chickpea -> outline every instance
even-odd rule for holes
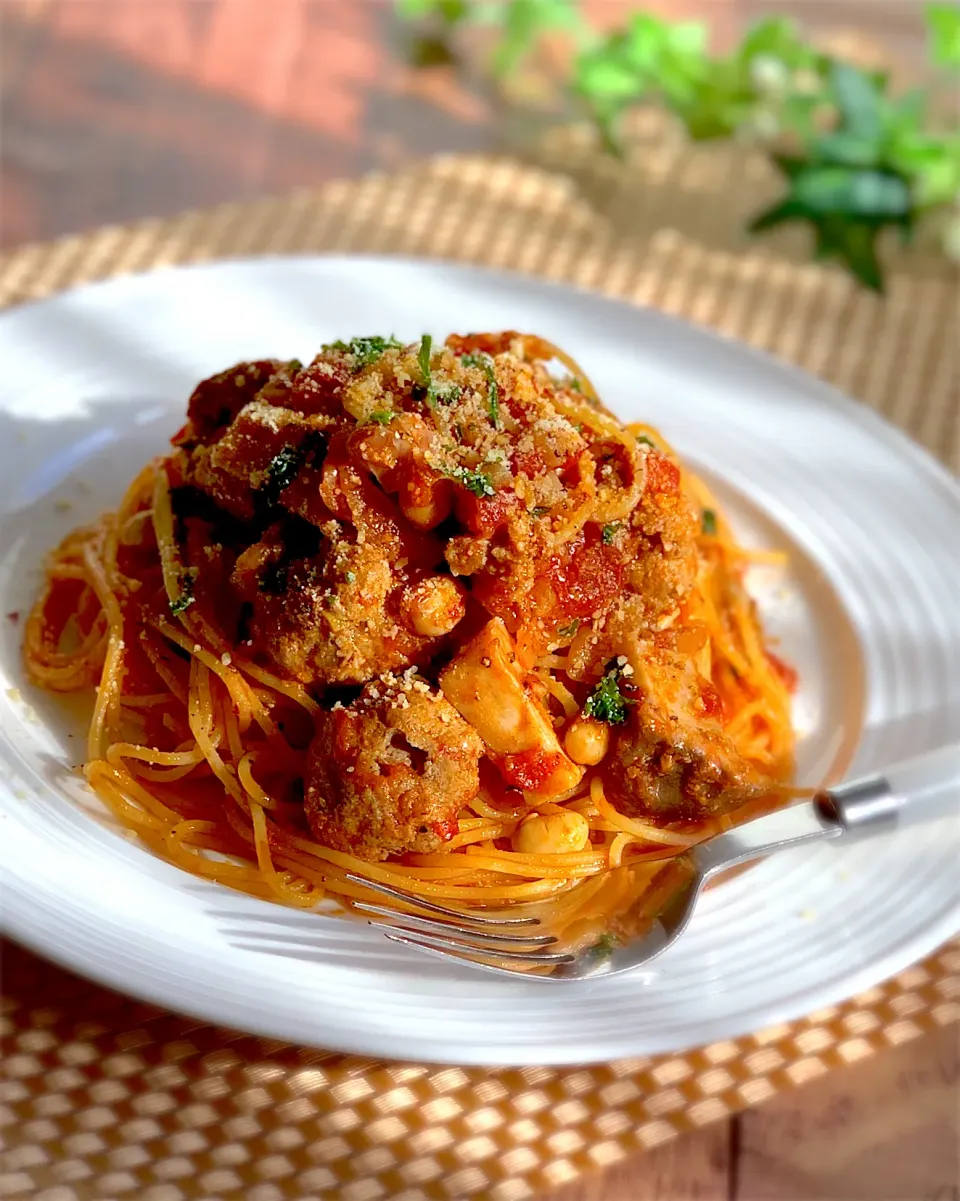
[[[606,724],[587,717],[579,717],[573,721],[567,730],[564,739],[564,746],[571,759],[578,764],[590,766],[600,763],[608,752],[610,740],[609,728]]]
[[[450,577],[434,576],[423,580],[405,589],[401,604],[402,612],[408,626],[423,637],[439,637],[453,629],[464,616],[466,609],[462,585]]]
[[[541,815],[534,813],[524,819],[513,836],[513,844],[516,851],[529,854],[557,854],[583,851],[589,843],[589,826],[587,820],[580,814],[573,811]]]
[[[437,479],[428,471],[422,474],[410,473],[400,486],[398,500],[401,510],[406,518],[418,528],[426,530],[436,528],[452,511],[453,495],[452,486],[449,480]]]

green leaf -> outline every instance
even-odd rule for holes
[[[847,167],[869,167],[879,165],[881,154],[880,138],[874,139],[865,138],[843,130],[817,138],[813,148],[814,157],[823,163]]]
[[[760,20],[749,29],[740,46],[736,56],[741,63],[748,65],[761,56],[778,60],[791,72],[802,70],[818,70],[822,63],[822,56],[804,39],[796,22],[786,17],[771,17]]]
[[[784,131],[794,133],[801,143],[806,144],[817,135],[817,117],[825,107],[822,95],[793,94],[786,97],[780,108],[780,120]]]
[[[178,597],[169,601],[169,608],[171,613],[176,616],[180,615],[195,602],[194,590],[195,576],[194,569],[189,569],[181,574],[179,582],[180,590]]]
[[[469,491],[479,498],[494,495],[495,491],[488,476],[479,471],[474,471],[462,466],[456,466],[445,472],[448,476],[461,484]]]
[[[396,415],[395,411],[383,409],[384,410],[376,410],[370,413],[369,417],[369,421],[379,424],[384,425],[388,424]]]
[[[793,220],[802,219],[807,216],[801,206],[791,199],[788,199],[777,203],[754,218],[748,226],[748,231],[752,233],[760,233],[768,231],[780,225]]]
[[[430,384],[428,390],[428,402],[432,408],[434,403],[451,404],[460,399],[463,391],[459,386],[451,381],[439,381],[433,380]]]
[[[574,88],[585,98],[592,101],[633,98],[641,93],[642,86],[636,70],[599,49],[587,52],[578,59],[575,69]]]
[[[956,71],[960,70],[960,8],[954,3],[949,4],[931,4],[926,7],[925,12],[931,55],[936,65],[947,70]]]
[[[666,23],[653,15],[639,12],[632,15],[625,33],[617,42],[617,47],[621,50],[624,61],[638,73],[653,73],[662,56],[668,37],[668,28]]]
[[[495,365],[491,356],[487,353],[478,351],[464,355],[461,360],[464,365],[479,367],[486,373],[488,385],[488,413],[493,424],[496,428],[500,428],[499,403],[499,394],[495,371]]]
[[[420,20],[430,17],[439,17],[445,24],[452,26],[464,20],[470,13],[468,0],[396,0],[396,9],[399,16],[406,20]]]
[[[265,479],[257,492],[267,506],[271,507],[277,503],[280,495],[296,478],[305,460],[305,451],[301,446],[287,445],[281,449],[268,465]]]
[[[571,638],[575,636],[579,629],[580,623],[579,619],[574,619],[570,624],[557,629],[557,635],[562,638]]]
[[[703,534],[710,536],[715,536],[717,532],[717,519],[715,511],[709,508],[705,508],[702,512],[701,519],[701,530]]]
[[[629,713],[629,706],[632,702],[623,696],[620,689],[620,682],[623,676],[622,668],[614,662],[584,703],[583,710],[585,716],[614,725],[626,723]]]
[[[878,230],[875,225],[862,222],[838,222],[824,224],[818,231],[816,254],[820,259],[835,259],[843,265],[866,287],[878,293],[883,292],[883,280],[875,245]]]
[[[333,350],[349,353],[354,359],[354,371],[357,372],[377,361],[387,349],[402,349],[402,344],[393,337],[370,336],[353,338],[350,342],[339,341],[321,346],[324,353]]]
[[[924,207],[954,203],[960,195],[960,135],[954,141],[954,154],[931,161],[919,172],[915,181],[915,188],[918,204]]]
[[[602,935],[592,946],[588,948],[588,954],[593,958],[602,961],[607,959],[612,955],[618,944],[618,941],[614,935],[608,932]]]
[[[578,33],[582,28],[582,19],[574,0],[513,0],[505,9],[503,21],[503,37],[493,57],[492,67],[495,74],[501,77],[509,75],[529,52],[542,34],[552,30],[559,30]]]
[[[813,214],[835,214],[876,219],[902,218],[910,209],[911,199],[908,187],[900,177],[891,173],[873,170],[853,170],[841,167],[814,167],[795,178],[791,197],[796,203]]]
[[[431,359],[432,337],[429,333],[422,335],[420,347],[418,353],[418,364],[420,369],[423,385],[429,389],[431,381]]]
[[[614,522],[607,524],[602,527],[602,541],[604,545],[609,545],[613,544],[617,532],[621,526],[621,522]]]
[[[885,135],[889,139],[913,135],[922,131],[928,104],[928,94],[922,89],[912,89],[896,100],[887,100],[884,117]]]
[[[832,97],[838,108],[843,129],[865,139],[878,139],[882,133],[882,93],[875,78],[858,68],[843,62],[833,61],[830,68],[829,80]]]
[[[708,38],[707,26],[701,22],[682,22],[669,28],[667,41],[671,53],[685,58],[692,62],[703,60],[706,54]]]

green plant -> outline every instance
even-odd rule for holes
[[[489,66],[499,80],[516,71],[545,35],[563,34],[574,41],[568,90],[595,122],[603,146],[612,153],[622,154],[620,131],[624,114],[640,104],[659,104],[674,114],[693,140],[747,139],[764,148],[783,175],[788,189],[781,200],[750,222],[750,232],[759,233],[789,222],[810,227],[817,257],[836,260],[866,286],[881,292],[884,282],[877,252],[878,237],[892,228],[907,242],[922,219],[935,213],[943,215],[943,249],[960,258],[960,148],[955,81],[960,72],[960,6],[934,3],[925,9],[931,60],[940,77],[932,88],[893,96],[887,75],[867,71],[821,52],[786,18],[767,18],[752,27],[737,48],[725,56],[710,53],[706,25],[688,22],[673,23],[644,12],[633,12],[623,27],[601,35],[584,20],[576,0],[503,0],[499,3],[461,0],[396,0],[400,15],[424,23],[448,40],[460,27],[488,25],[497,31]],[[947,87],[951,122],[936,119],[936,91]]]

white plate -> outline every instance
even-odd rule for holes
[[[116,502],[135,471],[182,422],[186,398],[197,379],[241,359],[272,355],[309,358],[321,342],[373,331],[401,336],[514,327],[546,335],[574,354],[621,416],[654,422],[718,491],[744,537],[792,553],[786,576],[756,575],[765,617],[803,679],[797,703],[801,776],[812,784],[850,768],[863,772],[947,738],[960,706],[960,584],[954,538],[960,526],[960,489],[930,458],[870,412],[799,372],[667,317],[529,279],[436,263],[355,258],[302,258],[226,263],[114,280],[9,313],[0,327],[0,612],[26,609],[35,593],[42,555],[70,528]],[[82,738],[60,704],[26,687],[19,659],[22,622],[2,621],[0,649],[0,838],[4,924],[14,937],[85,975],[177,1010],[232,1027],[337,1049],[422,1060],[508,1064],[577,1062],[680,1049],[789,1019],[868,987],[927,953],[960,927],[960,830],[948,821],[855,846],[799,850],[760,865],[708,894],[688,934],[647,973],[575,985],[507,981],[404,952],[364,926],[287,912],[196,880],[153,857],[114,827],[69,768],[82,759]],[[243,929],[314,936],[310,948],[278,956],[238,947]]]

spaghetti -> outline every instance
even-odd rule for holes
[[[689,475],[655,429],[620,423],[601,403],[579,365],[542,338],[513,334],[452,337],[438,350],[369,337],[326,347],[310,366],[269,361],[241,365],[198,386],[171,454],[148,465],[131,484],[117,511],[69,535],[49,559],[45,584],[25,628],[25,661],[32,681],[56,693],[96,689],[83,772],[96,794],[152,851],[187,871],[260,897],[303,908],[371,898],[353,874],[464,907],[531,905],[568,946],[594,943],[607,932],[626,937],[668,899],[688,846],[784,797],[792,765],[791,672],[769,651],[742,576],[754,555],[740,547],[703,483]]]

